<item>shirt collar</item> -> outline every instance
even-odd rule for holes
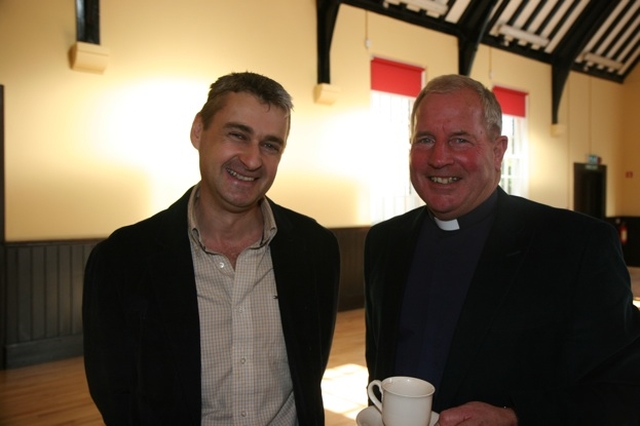
[[[271,206],[265,196],[259,202],[263,218],[263,233],[260,241],[250,247],[261,247],[269,243],[275,236],[277,232],[277,227]],[[200,182],[192,188],[188,205],[188,222],[190,234],[198,243],[203,250],[207,250],[202,242],[198,229],[198,225],[195,212],[195,204],[200,195]]]
[[[446,221],[441,220],[437,218],[429,211],[429,215],[440,229],[446,231],[455,231],[460,229],[469,227],[481,221],[494,212],[497,204],[498,192],[496,189],[487,199],[472,211],[458,218]]]
[[[438,227],[442,230],[447,231],[452,231],[459,230],[460,226],[457,219],[454,219],[446,221],[441,220],[434,216],[433,215],[433,219]]]

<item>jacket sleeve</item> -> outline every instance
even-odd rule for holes
[[[135,381],[133,345],[126,323],[120,290],[122,282],[118,276],[122,271],[114,263],[107,243],[103,242],[95,247],[89,258],[85,270],[82,313],[83,318],[85,370],[91,396],[102,415],[106,424],[130,424],[130,414],[134,411],[131,394]]]
[[[640,311],[633,305],[628,270],[624,263],[618,238],[612,227],[599,223],[589,228],[583,253],[575,278],[573,303],[567,307],[567,318],[566,335],[559,354],[558,383],[547,385],[547,391],[536,395],[528,394],[525,390],[512,396],[521,425],[536,424],[554,424],[633,425],[640,424],[640,324]],[[541,407],[553,407],[551,412]]]

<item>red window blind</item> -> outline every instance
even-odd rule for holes
[[[493,91],[501,107],[503,114],[506,114],[521,117],[526,117],[526,99],[527,93],[511,89],[495,86]]]
[[[422,78],[423,68],[379,58],[373,58],[371,62],[371,89],[385,92],[414,97],[418,95],[422,87]]]

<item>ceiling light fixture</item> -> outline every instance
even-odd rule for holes
[[[531,44],[539,46],[544,47],[549,43],[549,39],[511,26],[504,24],[499,27],[499,33],[506,36],[523,41],[527,42]]]
[[[407,5],[407,9],[418,12],[421,10],[426,10],[424,11],[435,13],[441,16],[446,14],[448,10],[448,5],[440,3],[434,0],[400,0]]]
[[[587,62],[591,63],[615,70],[619,70],[623,68],[624,64],[620,62],[604,57],[592,53],[586,52],[582,58],[583,62]]]

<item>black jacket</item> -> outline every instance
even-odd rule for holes
[[[144,221],[118,230],[94,249],[86,266],[83,302],[85,368],[91,394],[107,425],[143,424],[148,425],[199,425],[201,414],[201,378],[199,321],[195,282],[187,223],[188,192],[168,209]],[[324,425],[324,413],[321,392],[321,381],[328,359],[336,317],[339,276],[339,250],[335,236],[312,219],[279,206],[269,200],[278,229],[270,247],[279,299],[279,304],[298,417],[300,425]]]
[[[474,400],[515,408],[521,425],[640,425],[640,312],[632,303],[629,274],[621,254],[619,239],[613,227],[606,223],[574,212],[550,207],[508,195],[499,189],[497,214],[470,285],[456,328],[440,388],[435,391],[434,408],[436,412]],[[366,311],[366,357],[371,379],[383,379],[394,374],[395,350],[401,303],[414,247],[427,210],[423,207],[372,227],[367,237],[365,253]]]

